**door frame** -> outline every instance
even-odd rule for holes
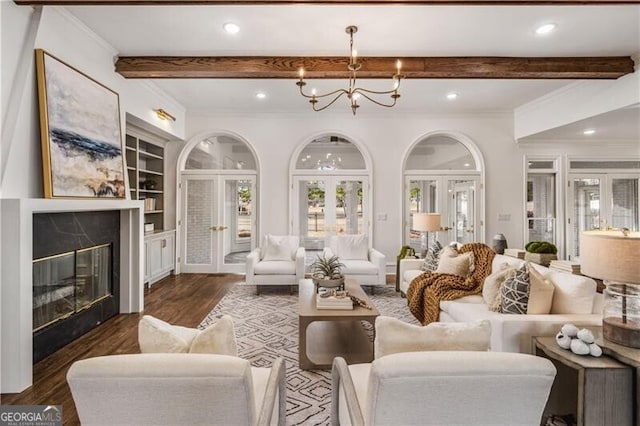
[[[410,203],[410,198],[408,193],[411,181],[422,180],[436,181],[436,212],[441,214],[441,224],[443,231],[447,231],[447,237],[449,241],[454,241],[455,232],[454,225],[449,222],[450,204],[451,199],[448,195],[449,182],[459,180],[474,181],[475,185],[474,208],[474,232],[473,241],[484,242],[484,194],[481,173],[477,171],[467,172],[448,172],[444,171],[430,172],[420,172],[413,170],[404,174],[403,191],[403,244],[410,245],[411,218]]]
[[[181,207],[181,218],[186,218],[188,205],[186,193],[188,189],[186,183],[188,179],[203,180],[210,180],[214,182],[213,193],[218,200],[214,200],[212,220],[217,223],[211,226],[226,226],[229,222],[226,209],[226,181],[231,180],[249,180],[253,182],[252,194],[257,194],[257,175],[244,172],[227,171],[226,172],[199,171],[185,171],[181,173],[182,180],[179,189],[183,201]],[[244,272],[246,267],[245,263],[231,264],[224,263],[224,252],[225,234],[221,238],[212,231],[211,238],[211,264],[197,264],[186,266],[186,260],[187,240],[186,235],[181,239],[180,250],[180,258],[184,259],[182,267],[188,269],[187,273],[219,273],[223,272],[238,273]],[[251,239],[249,251],[253,250],[257,245],[257,227],[256,206],[252,205],[253,211],[251,223]],[[187,224],[183,224],[181,219],[180,224],[181,232],[186,232]],[[227,228],[222,231],[227,233],[225,237],[229,238],[228,233],[232,228]]]
[[[290,203],[291,207],[290,234],[297,235],[301,238],[300,232],[300,214],[299,210],[300,202],[300,183],[315,180],[321,180],[325,182],[325,221],[328,214],[332,214],[335,221],[336,211],[335,206],[332,205],[327,209],[326,199],[335,199],[335,190],[337,181],[350,180],[355,180],[362,181],[363,195],[364,199],[362,205],[363,228],[368,238],[369,246],[372,247],[372,234],[371,203],[372,195],[369,174],[358,171],[341,171],[345,173],[329,173],[325,172],[315,173],[305,173],[293,174],[291,177],[291,198]],[[328,231],[325,237],[325,247],[330,235],[336,235],[332,231]],[[335,225],[334,222],[328,225]]]

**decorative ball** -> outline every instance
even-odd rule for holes
[[[588,344],[590,344],[594,343],[595,339],[595,338],[591,330],[585,328],[578,331],[577,336],[579,339]]]
[[[600,357],[602,354],[602,350],[600,346],[595,343],[593,343],[589,345],[589,351],[590,355],[596,357]]]
[[[571,324],[566,324],[561,328],[561,332],[565,335],[572,338],[577,336],[578,333],[578,329],[575,325]]]
[[[590,350],[589,345],[582,341],[578,339],[572,339],[570,346],[572,352],[579,355],[585,355],[590,353]]]
[[[564,335],[561,331],[556,336],[556,341],[559,346],[564,349],[570,349],[571,345],[571,341],[572,339],[568,336]]]

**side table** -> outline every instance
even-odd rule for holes
[[[568,350],[560,348],[557,344],[554,337],[533,337],[533,347],[537,356],[541,356],[551,360],[556,367],[557,373],[544,414],[575,414],[578,426],[596,426],[633,425],[633,376],[631,367],[623,364],[605,355],[599,358],[577,355]]]

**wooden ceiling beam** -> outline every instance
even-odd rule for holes
[[[390,78],[395,72],[397,59],[402,60],[402,74],[411,79],[615,79],[634,72],[634,61],[629,57],[408,57],[404,58],[386,57],[358,57],[362,65],[357,77],[373,79]],[[348,77],[347,57],[173,57],[165,56],[161,57],[125,56],[118,59],[115,65],[116,71],[126,78],[225,78],[298,79],[300,67],[305,69],[305,78],[320,78],[327,79]]]
[[[17,5],[44,6],[92,6],[109,5],[126,6],[131,5],[136,6],[155,6],[172,5],[176,6],[193,5],[277,5],[300,4],[323,5],[463,5],[490,5],[494,6],[515,5],[529,6],[534,5],[603,5],[626,4],[639,4],[640,0],[13,0]]]

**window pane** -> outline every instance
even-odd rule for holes
[[[574,203],[573,232],[572,234],[573,238],[574,256],[579,258],[579,233],[584,230],[600,229],[600,179],[592,179],[586,178],[584,179],[574,179]]]
[[[363,157],[358,148],[346,139],[336,136],[324,136],[310,142],[302,151],[297,160],[295,169],[328,171],[339,170],[365,169],[365,162]]]
[[[640,169],[640,161],[570,161],[570,169]]]
[[[301,193],[299,198],[300,200],[299,212],[300,216],[300,239],[303,246],[307,249],[322,249],[324,246],[324,240],[326,235],[325,228],[325,183],[322,181],[301,181],[299,186]]]
[[[436,198],[437,188],[436,180],[411,180],[409,184],[409,192],[407,195],[409,199],[409,223],[412,227],[414,213],[433,213],[437,212],[437,202]],[[421,249],[423,244],[422,232],[410,229],[409,241],[408,245],[417,250]]]
[[[533,160],[535,161],[529,161],[528,164],[528,168],[533,170],[538,169],[554,169],[555,167],[555,161],[551,160],[537,161]]]
[[[533,174],[528,176],[527,187],[527,203],[528,241],[547,241],[555,244],[556,209],[555,200],[555,189],[556,183],[554,174]]]
[[[614,178],[612,181],[612,221],[611,225],[615,228],[620,228],[625,227],[635,231],[639,229],[638,223],[639,213],[639,183],[640,179],[636,178]]]
[[[406,169],[411,170],[476,170],[476,165],[470,151],[460,142],[448,136],[430,136],[417,144],[411,152],[407,160]]]
[[[364,234],[363,219],[363,200],[362,181],[339,181],[336,186],[336,234]]]
[[[244,142],[227,136],[214,136],[204,140],[194,147],[190,153],[187,159],[185,168],[191,170],[197,169],[218,170],[257,170],[254,157],[252,153]]]

